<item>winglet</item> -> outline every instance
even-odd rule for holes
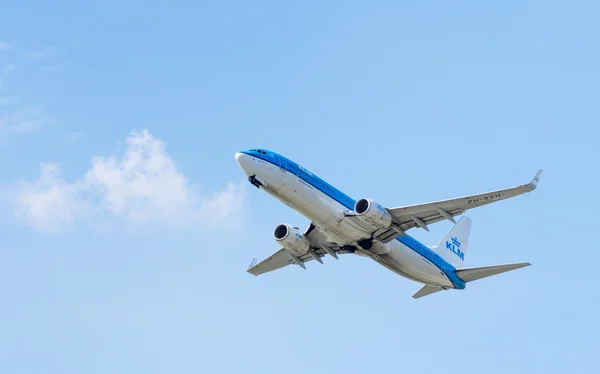
[[[540,169],[536,174],[532,180],[529,184],[532,190],[536,188],[538,184],[543,171],[543,169]]]

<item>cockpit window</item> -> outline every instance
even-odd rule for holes
[[[269,154],[265,151],[261,149],[249,149],[248,152],[255,152],[261,154],[266,155]]]

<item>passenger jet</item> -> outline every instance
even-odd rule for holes
[[[273,235],[282,248],[260,262],[253,261],[247,271],[255,276],[294,264],[306,269],[305,263],[314,260],[323,263],[322,257],[329,255],[337,260],[339,255],[349,253],[369,258],[397,274],[424,285],[412,298],[419,298],[443,290],[455,289],[463,290],[468,282],[531,265],[529,262],[479,267],[464,267],[471,225],[471,220],[464,215],[456,222],[454,218],[473,208],[506,199],[532,191],[537,187],[542,170],[538,172],[530,183],[511,188],[469,196],[420,204],[389,208],[384,207],[371,198],[362,198],[356,201],[298,164],[277,153],[262,149],[251,149],[235,153],[236,161],[247,176],[250,183],[307,217],[311,222],[306,230],[283,223],[275,227]],[[419,228],[429,231],[428,225],[443,220],[450,220],[454,225],[436,246],[428,247],[405,233],[410,229]]]

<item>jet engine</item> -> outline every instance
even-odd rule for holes
[[[379,229],[382,228],[389,228],[392,224],[392,218],[386,209],[379,204],[373,200],[369,198],[362,198],[355,203],[354,210],[359,218],[363,221]]]
[[[274,239],[284,247],[300,255],[307,253],[310,248],[310,244],[304,236],[297,227],[291,227],[287,224],[280,224],[275,228],[274,233]]]

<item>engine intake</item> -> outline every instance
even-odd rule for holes
[[[273,234],[276,241],[286,248],[300,255],[307,253],[310,248],[310,244],[304,236],[297,227],[292,227],[287,224],[279,224],[275,229]]]
[[[362,198],[355,203],[354,211],[356,212],[358,217],[363,221],[377,228],[389,228],[392,224],[392,218],[386,209],[379,204],[373,200],[369,198]]]

